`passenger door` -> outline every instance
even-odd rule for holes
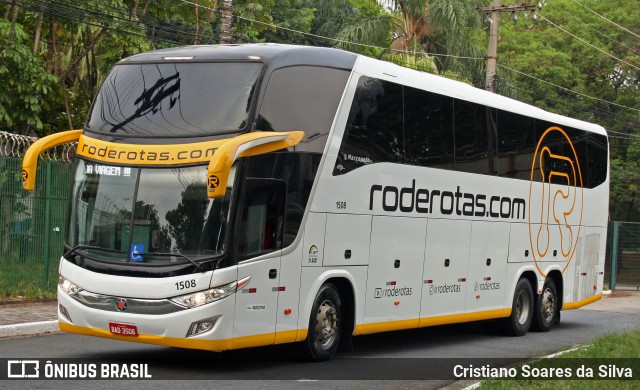
[[[238,238],[237,245],[239,255],[241,260],[238,266],[238,280],[251,276],[249,283],[237,292],[234,328],[234,346],[241,347],[242,339],[237,338],[260,335],[260,340],[252,339],[250,345],[263,344],[272,344],[275,339],[276,318],[278,301],[280,262],[280,250],[282,246],[284,211],[286,192],[286,185],[281,180],[248,178],[245,187],[239,224],[237,231]]]

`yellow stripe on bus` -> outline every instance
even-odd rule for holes
[[[569,310],[576,309],[599,300],[603,297],[601,293],[577,302],[568,302],[563,304],[562,309],[563,310]]]
[[[420,318],[405,320],[372,323],[370,324],[362,324],[356,325],[354,335],[360,335],[383,332],[406,329],[451,324],[484,320],[508,317],[511,315],[511,308],[467,313],[455,314],[440,316]]]

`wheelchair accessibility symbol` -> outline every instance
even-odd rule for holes
[[[144,246],[143,244],[131,244],[130,253],[130,259],[128,259],[132,262],[142,262],[143,260]]]
[[[567,261],[562,271],[566,270],[575,254],[580,233],[583,213],[583,204],[584,200],[582,175],[576,150],[569,136],[563,129],[554,126],[547,129],[540,138],[533,157],[528,208],[528,221],[530,245],[535,265],[542,276],[546,277],[540,266],[539,261]]]

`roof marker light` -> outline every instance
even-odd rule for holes
[[[262,58],[259,56],[249,55],[247,58],[251,60],[259,60]]]
[[[163,57],[163,60],[190,60],[194,58],[194,56],[166,56],[168,57]]]

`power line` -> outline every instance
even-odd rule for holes
[[[612,24],[625,31],[633,35],[638,38],[640,38],[640,35],[637,34],[618,24],[600,14],[575,0],[571,0],[577,4],[596,15],[601,18]]]
[[[640,71],[640,68],[607,52],[597,47],[583,39],[575,35],[563,28],[553,22],[540,14],[540,18],[569,35],[587,45],[608,56],[617,60],[618,61],[630,66]]]
[[[614,134],[623,137],[620,137],[618,138],[627,137],[627,139],[640,139],[640,135],[635,134],[631,134],[614,131],[609,130],[608,133]]]
[[[519,74],[536,80],[566,91],[571,92],[580,96],[590,99],[613,105],[623,108],[635,111],[640,112],[640,109],[638,109],[619,104],[595,97],[577,92],[565,87],[563,87],[545,80],[528,74],[507,66],[498,63],[498,66],[509,70]]]
[[[575,17],[568,13],[561,11],[559,12],[575,21],[580,23],[594,32],[608,40],[621,46],[627,49],[636,54],[640,53],[639,50],[628,46],[623,43],[612,38],[598,29],[591,26],[580,18]]]

